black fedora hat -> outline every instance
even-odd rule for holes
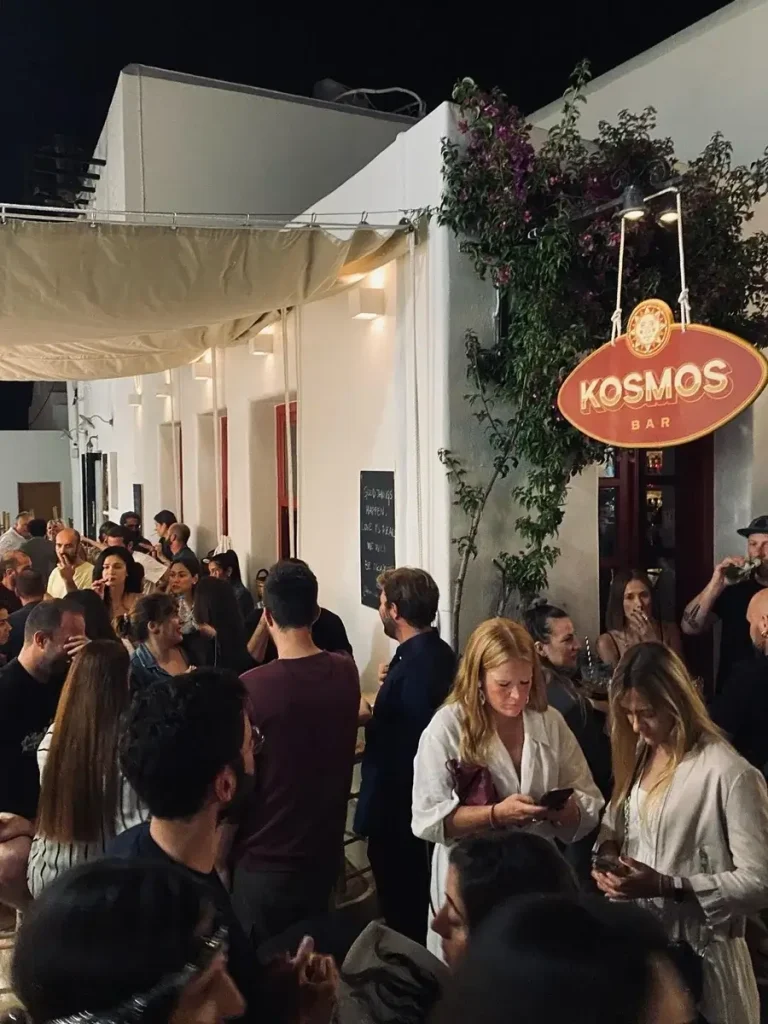
[[[761,515],[753,519],[750,523],[748,527],[736,530],[738,534],[747,538],[754,534],[768,534],[768,515]]]

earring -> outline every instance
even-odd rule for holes
[[[479,692],[479,700],[481,705],[484,705],[486,702],[486,697],[482,687],[480,687]]]

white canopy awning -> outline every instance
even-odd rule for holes
[[[9,219],[0,225],[0,380],[86,380],[152,373],[192,362],[210,348],[240,344],[276,311],[319,299],[349,284],[349,275],[366,274],[406,251],[408,224],[382,232],[362,223],[340,237],[317,225],[278,227],[212,227],[19,219]]]

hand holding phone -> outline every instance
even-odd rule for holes
[[[539,804],[548,810],[557,811],[562,810],[569,799],[573,795],[574,789],[572,787],[552,790],[542,795],[539,800]]]
[[[598,872],[612,874],[618,877],[623,877],[627,875],[628,871],[626,866],[621,862],[617,856],[607,853],[598,854],[593,855],[592,863],[593,869]]]

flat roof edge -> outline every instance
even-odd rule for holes
[[[647,64],[693,38],[708,33],[720,25],[725,23],[763,5],[766,0],[733,0],[733,2],[701,18],[651,47],[607,71],[590,82],[586,90],[586,96],[605,87],[639,67]],[[539,121],[547,119],[561,108],[563,100],[561,96],[526,115],[527,119],[535,124]]]
[[[240,83],[232,83],[221,80],[139,64],[128,64],[120,73],[137,77],[144,76],[163,80],[195,85],[258,96],[271,99],[296,103],[304,105],[408,125],[413,125],[418,119],[403,115],[359,108],[351,105],[342,104],[265,89]]]

